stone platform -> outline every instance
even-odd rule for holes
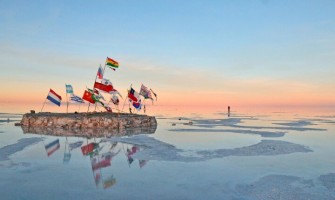
[[[21,123],[22,128],[24,133],[34,133],[46,135],[69,136],[81,136],[90,137],[120,135],[146,134],[155,133],[157,126],[157,122],[155,117],[151,116],[134,114],[118,113],[109,113],[105,112],[97,113],[50,113],[45,112],[41,113],[30,113],[24,114]]]

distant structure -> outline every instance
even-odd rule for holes
[[[230,106],[228,106],[228,117],[230,117]]]

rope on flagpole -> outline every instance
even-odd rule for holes
[[[46,98],[42,106],[41,111],[42,112],[47,99]]]

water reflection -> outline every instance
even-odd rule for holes
[[[25,134],[29,133],[43,135],[64,136],[90,137],[88,138],[96,137],[103,137],[122,136],[126,136],[142,134],[152,134],[156,132],[157,126],[150,127],[136,128],[119,129],[101,128],[88,128],[84,129],[74,128],[50,127],[39,127],[25,126],[21,126],[22,129]]]

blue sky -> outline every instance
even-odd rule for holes
[[[120,69],[115,73],[107,72],[116,87],[125,90],[131,83],[139,85],[143,83],[148,84],[167,95],[176,94],[180,99],[184,93],[205,91],[224,99],[232,96],[241,98],[246,94],[256,100],[267,94],[277,90],[278,98],[289,94],[284,91],[304,91],[304,98],[308,93],[324,99],[334,89],[335,61],[335,1],[273,1],[269,0],[255,1],[45,1],[1,1],[0,14],[0,63],[2,86],[7,80],[16,84],[27,82],[28,90],[37,90],[36,95],[50,87],[62,89],[65,82],[72,82],[81,93],[84,86],[92,84],[98,65],[103,64],[106,55],[120,61]],[[289,83],[298,88],[292,90],[289,84],[283,86],[282,82]],[[2,88],[9,92],[15,88]],[[335,100],[335,96],[329,96],[330,100]],[[289,103],[287,99],[282,102]]]

